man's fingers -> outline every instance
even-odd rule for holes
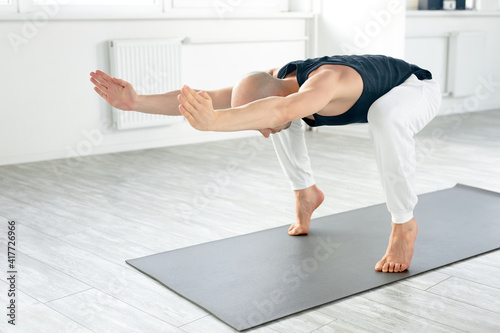
[[[94,87],[94,91],[96,91],[100,96],[106,100],[107,95],[100,90],[96,87]]]
[[[110,81],[112,80],[112,77],[108,74],[102,71],[98,70],[96,70],[96,74],[101,77],[102,77],[107,80]]]
[[[181,90],[183,96],[192,106],[197,107],[199,106],[201,97],[192,89],[188,86],[186,85],[185,84]]]
[[[211,99],[209,95],[206,91],[201,91],[197,92],[193,89],[186,85],[185,84],[181,90],[181,92],[183,96],[193,107],[197,108],[201,105],[205,105],[208,103],[206,102],[211,103]]]
[[[127,84],[127,82],[121,79],[120,79],[113,77],[111,79],[113,83],[115,83],[123,87],[125,87]]]
[[[124,80],[113,77],[112,77],[108,74],[99,70],[96,70],[96,73],[92,72],[90,75],[108,89],[111,85],[116,84],[121,86],[122,87],[126,87],[129,83],[125,81]]]
[[[184,85],[181,90],[182,95],[184,98],[186,100],[193,104],[197,102],[196,96],[195,96],[196,94],[191,88],[186,85]]]
[[[106,89],[108,89],[110,85],[111,84],[102,77],[98,75],[91,75],[91,82],[95,84],[95,85],[99,85],[99,86],[101,90]]]
[[[197,96],[201,97],[202,98],[198,100],[201,102],[211,101],[211,99],[209,95],[206,91],[202,91],[198,92]]]
[[[189,112],[193,115],[197,113],[197,109],[191,104],[189,100],[185,99],[187,98],[183,96],[185,95],[179,94],[178,96],[178,100],[181,104],[185,110]]]
[[[184,108],[188,111],[194,116],[196,116],[198,113],[198,107],[200,106],[198,102],[191,97],[190,99],[187,95],[182,95],[179,97],[179,101]]]
[[[96,73],[96,79],[100,82],[107,87],[108,87],[113,84],[113,81],[111,76],[106,73],[99,70],[97,70]]]
[[[178,105],[180,106],[178,107],[180,112],[186,119],[190,124],[190,125],[194,127],[194,122],[195,120],[191,113],[189,113],[182,105]]]
[[[105,86],[103,84],[92,77],[90,80],[94,85],[102,91],[109,89]]]

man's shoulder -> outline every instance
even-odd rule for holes
[[[349,67],[343,65],[331,64],[327,64],[320,66],[311,72],[306,82],[315,76],[317,81],[324,81],[330,83],[340,81],[347,76],[345,75],[350,73],[353,69]]]
[[[337,70],[339,69],[325,67],[325,68],[319,67],[311,73],[302,86],[305,89],[310,88],[317,89],[321,87],[326,87],[324,88],[330,89],[338,84],[342,79],[343,75],[342,71]]]
[[[266,71],[266,72],[272,76],[276,78],[277,78],[278,72],[279,72],[279,68],[273,68]]]

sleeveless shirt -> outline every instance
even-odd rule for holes
[[[336,56],[327,56],[303,60],[293,61],[287,64],[279,70],[277,77],[282,79],[290,73],[296,71],[296,77],[300,87],[307,80],[310,73],[322,65],[342,65],[350,67],[357,71],[361,76],[363,83],[363,90],[361,95],[354,105],[350,109],[344,113],[336,116],[322,116],[317,114],[313,114],[314,120],[307,118],[302,118],[306,123],[313,127],[327,125],[343,125],[353,123],[366,123],[369,108],[377,99],[405,81],[409,77],[413,74],[420,80],[432,79],[432,75],[429,71],[399,59],[381,55],[340,55]]]

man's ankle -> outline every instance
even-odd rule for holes
[[[393,230],[397,230],[401,231],[410,232],[418,228],[417,226],[417,222],[413,217],[412,219],[404,223],[394,223],[393,221],[392,226]]]
[[[295,196],[298,197],[307,197],[314,193],[315,191],[316,185],[313,185],[307,188],[298,190],[294,190]]]

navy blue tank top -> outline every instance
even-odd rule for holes
[[[402,83],[414,73],[419,80],[432,79],[432,75],[429,71],[399,59],[381,55],[340,55],[336,56],[326,56],[319,58],[315,58],[304,60],[292,61],[280,69],[277,76],[282,79],[290,73],[296,71],[296,77],[300,87],[307,80],[310,73],[322,65],[342,65],[350,67],[357,71],[360,75],[363,81],[363,90],[361,95],[357,101],[349,110],[342,114],[335,116],[322,116],[317,114],[313,114],[314,120],[307,118],[302,118],[306,123],[312,127],[325,125],[343,125],[353,123],[366,123],[369,108],[375,101],[395,87]]]

